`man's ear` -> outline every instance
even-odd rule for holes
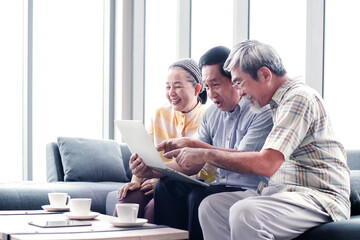
[[[198,84],[200,83],[196,84],[195,89],[195,95],[196,95],[200,92],[201,88],[200,84]]]
[[[259,81],[263,81],[268,82],[272,79],[272,73],[269,68],[268,68],[264,66],[262,67],[261,67],[257,70],[257,74]]]

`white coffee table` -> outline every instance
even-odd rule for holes
[[[110,222],[116,219],[115,217],[100,214],[95,220],[86,220],[87,222],[91,222],[93,226],[75,227],[47,228],[43,228],[32,226],[27,223],[30,221],[43,220],[68,220],[64,214],[60,213],[47,214],[42,211],[37,214],[36,211],[29,211],[26,213],[17,212],[17,214],[1,214],[0,210],[0,240],[45,240],[57,240],[61,239],[72,240],[87,240],[94,239],[99,240],[122,239],[129,239],[133,240],[137,239],[142,240],[179,239],[188,239],[188,232],[183,230],[166,227],[162,227],[152,224],[145,224],[144,227],[156,227],[154,228],[145,229],[123,228],[114,227]]]

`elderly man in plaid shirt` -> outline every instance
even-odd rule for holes
[[[292,239],[309,229],[327,222],[348,219],[350,215],[350,203],[349,199],[350,189],[349,170],[347,166],[345,150],[341,143],[336,140],[328,114],[319,95],[302,81],[289,78],[280,58],[274,49],[270,46],[254,40],[248,40],[235,45],[224,66],[225,70],[230,71],[234,87],[252,103],[254,111],[269,103],[272,111],[274,125],[260,152],[239,152],[234,150],[185,148],[171,150],[167,155],[174,155],[179,165],[185,168],[190,168],[192,164],[200,164],[206,162],[218,167],[232,166],[234,172],[261,175],[270,177],[269,186],[259,185],[257,191],[249,190],[242,192],[221,193],[212,195],[204,199],[199,208],[199,218],[205,239]]]

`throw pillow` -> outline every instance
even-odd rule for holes
[[[58,137],[58,144],[64,171],[64,181],[88,181],[92,182],[107,181],[114,181],[125,182],[129,181],[124,166],[120,146],[115,140],[103,140],[80,138]]]

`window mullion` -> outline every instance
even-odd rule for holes
[[[23,135],[22,139],[23,143],[23,165],[22,170],[23,174],[23,180],[33,180],[33,173],[32,148],[33,144],[32,137],[32,71],[33,61],[32,57],[33,51],[33,0],[24,0],[23,17],[24,15],[23,32],[23,119],[23,129],[22,127]]]
[[[249,38],[249,25],[250,5],[250,0],[233,0],[233,43],[234,45],[241,41],[245,40]]]
[[[177,29],[177,48],[176,55],[177,59],[188,58],[191,56],[191,43],[190,45],[191,39],[191,0],[178,0]]]
[[[102,134],[104,139],[114,139],[114,56],[115,52],[114,48],[115,34],[115,0],[104,0],[104,20],[103,24],[104,30],[103,65],[103,132]]]
[[[316,90],[323,96],[323,87],[324,65],[324,26],[325,4],[325,0],[307,0],[307,23],[306,27],[307,31],[306,38],[306,83],[310,86]]]

